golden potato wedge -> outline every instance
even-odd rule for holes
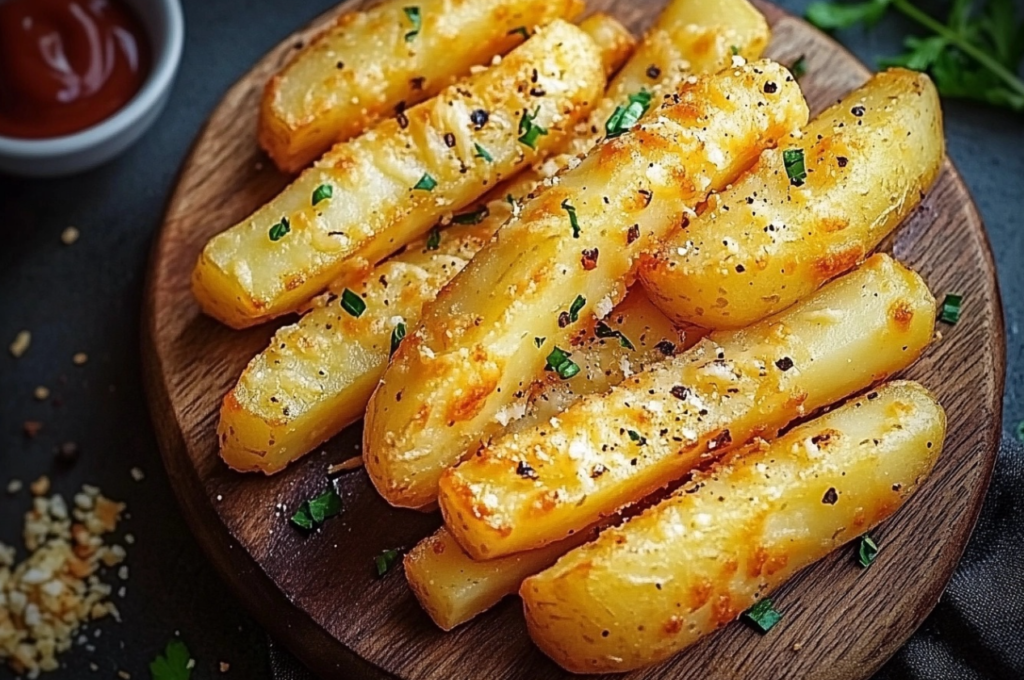
[[[919,203],[938,175],[944,152],[941,112],[937,93],[927,75],[896,68],[880,74],[822,114],[806,128],[763,154],[750,171],[723,193],[684,230],[670,236],[652,255],[643,256],[640,277],[657,305],[676,321],[718,329],[743,327],[783,309],[863,260]],[[786,154],[803,162],[806,178],[791,180],[786,171]]]
[[[468,206],[490,187],[555,148],[600,97],[605,83],[600,47],[580,28],[556,19],[508,55],[499,64],[347,142],[338,144],[313,167],[304,171],[289,187],[250,217],[208,241],[193,271],[193,291],[203,310],[233,327],[250,326],[295,310],[339,277],[358,274],[425,232],[444,215]]]
[[[921,277],[884,255],[875,255],[855,271],[826,286],[809,299],[747,329],[712,333],[695,347],[621,383],[607,394],[583,398],[550,422],[497,440],[458,466],[446,471],[440,481],[439,504],[450,531],[473,558],[487,559],[543,546],[589,525],[689,472],[695,466],[758,437],[769,437],[796,418],[830,404],[910,365],[930,342],[934,326],[935,301]]]
[[[633,54],[609,85],[604,98],[594,108],[584,122],[578,124],[574,135],[565,140],[559,153],[521,174],[522,181],[535,181],[552,177],[571,164],[577,156],[586,154],[607,134],[606,125],[618,106],[629,106],[629,96],[642,92],[651,92],[653,101],[659,101],[666,94],[676,91],[685,79],[693,76],[714,73],[732,65],[735,56],[748,60],[758,59],[767,45],[771,33],[764,16],[746,0],[670,0]]]
[[[411,589],[424,609],[439,627],[448,631],[492,607],[505,597],[516,593],[525,578],[547,568],[568,551],[595,537],[596,531],[586,530],[555,544],[536,550],[487,561],[477,561],[468,556],[445,528],[441,527],[435,533],[419,542],[404,558],[404,570]]]
[[[606,316],[625,295],[638,254],[681,222],[687,210],[734,179],[766,147],[807,120],[807,107],[794,81],[780,65],[764,61],[701,78],[679,90],[635,129],[608,141],[527,204],[425,309],[420,327],[404,341],[369,404],[364,432],[364,450],[368,473],[380,493],[393,505],[416,508],[434,501],[441,472],[500,428],[496,414],[525,398],[525,391],[557,347],[566,348],[582,322]]]
[[[555,566],[527,579],[521,589],[529,633],[541,649],[564,668],[577,673],[623,672],[663,660],[731,621],[800,570],[867,531],[895,512],[931,473],[945,437],[945,411],[923,387],[913,382],[894,382],[799,427],[774,442],[728,457],[652,508],[561,558]]]
[[[526,404],[513,404],[506,413],[499,412],[496,416],[501,424],[508,423],[495,437],[530,428],[560,414],[572,403],[583,396],[604,393],[623,380],[691,347],[707,334],[706,330],[694,327],[678,328],[648,299],[641,286],[635,286],[604,320],[591,324],[571,339],[571,357],[581,369],[577,379],[563,380],[554,372],[545,370],[529,389]]]
[[[389,0],[367,11],[345,13],[332,27],[316,38],[267,83],[260,107],[259,142],[281,170],[296,173],[335,143],[354,137],[378,121],[394,115],[395,111],[430,98],[478,65],[518,45],[530,30],[558,18],[571,19],[583,9],[581,0],[419,0],[414,4]]]
[[[372,269],[367,275],[321,300],[297,322],[277,330],[267,348],[251,360],[233,389],[223,398],[218,429],[221,458],[233,469],[274,474],[362,417],[366,404],[387,364],[393,341],[417,322],[423,304],[457,273],[487,241],[508,212],[505,202],[490,207],[495,212],[476,225],[457,225],[409,245],[405,251]],[[346,289],[355,294],[366,308],[357,318],[343,307]]]

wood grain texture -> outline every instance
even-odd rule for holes
[[[485,678],[547,680],[566,676],[529,643],[518,600],[513,598],[451,634],[439,632],[419,608],[398,569],[377,580],[371,559],[387,548],[412,545],[440,522],[437,516],[392,509],[376,495],[363,472],[349,474],[339,481],[345,511],[308,538],[286,523],[301,501],[326,488],[325,467],[358,452],[360,428],[355,426],[274,478],[231,473],[217,456],[215,430],[220,402],[249,359],[267,343],[272,326],[235,332],[201,315],[189,292],[189,274],[202,245],[213,234],[244,217],[287,184],[257,148],[255,133],[259,95],[268,76],[340,8],[280,44],[230,90],[203,130],[183,168],[152,255],[143,332],[144,369],[151,411],[171,480],[193,532],[226,581],[269,631],[322,677],[430,679]],[[976,520],[993,466],[998,439],[1005,351],[1001,309],[991,253],[980,218],[959,176],[948,159],[936,187],[884,247],[922,274],[940,299],[946,291],[965,294],[964,319],[955,327],[940,325],[944,336],[905,376],[922,382],[936,393],[950,415],[948,444],[934,472],[905,508],[877,530],[883,553],[868,571],[855,566],[848,551],[839,551],[802,573],[774,597],[784,621],[764,638],[734,624],[664,664],[627,675],[630,680],[683,677],[696,668],[704,678],[867,678],[901,645],[934,606],[958,560]],[[804,54],[809,72],[801,81],[814,113],[866,80],[869,72],[835,42],[773,6],[763,4],[775,32],[769,55],[787,65]],[[660,11],[660,0],[591,0],[590,10],[607,9],[639,33]]]

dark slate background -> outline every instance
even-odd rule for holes
[[[62,657],[66,667],[47,678],[113,677],[122,669],[135,678],[148,678],[147,664],[178,631],[197,660],[194,678],[219,677],[218,662],[230,663],[229,677],[260,680],[272,678],[266,637],[219,580],[186,529],[161,466],[140,383],[139,314],[148,251],[176,173],[197,131],[224,91],[273,45],[336,1],[279,2],[250,0],[184,0],[187,30],[184,58],[170,105],[153,130],[126,154],[103,168],[69,179],[37,181],[0,177],[0,539],[19,548],[22,517],[30,502],[26,490],[11,498],[4,490],[11,477],[31,481],[45,472],[57,490],[70,497],[83,483],[99,484],[110,497],[128,502],[131,517],[122,526],[137,539],[129,549],[130,576],[126,598],[117,601],[126,623],[102,622],[93,653],[81,648]],[[1024,450],[1017,440],[1017,426],[1024,418],[1024,348],[1020,328],[1024,321],[1024,116],[957,102],[945,102],[949,152],[963,174],[985,218],[998,264],[1008,332],[1008,371],[1003,430],[1004,445],[979,527],[943,600],[919,632],[881,673],[883,680],[911,677],[923,679],[1024,678]],[[838,36],[866,62],[895,51],[908,26],[893,17],[869,35],[854,30]],[[72,467],[56,462],[53,449],[65,441],[76,441],[82,454]],[[32,347],[17,361],[5,349],[22,328],[33,332]],[[71,224],[83,234],[73,247],[61,245],[60,233]],[[21,433],[24,420],[43,421],[43,431],[32,440]],[[38,384],[51,388],[51,401],[39,403],[31,395]],[[783,0],[780,4],[799,14],[806,0]],[[76,351],[90,356],[85,367],[71,364]],[[147,474],[136,483],[128,471],[136,465]],[[101,668],[95,676],[87,669],[91,661]]]

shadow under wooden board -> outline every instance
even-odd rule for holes
[[[337,8],[283,42],[228,91],[196,142],[184,166],[153,251],[143,333],[144,366],[151,411],[171,480],[192,530],[219,571],[256,618],[308,666],[323,677],[430,679],[554,679],[567,675],[530,644],[515,597],[452,633],[440,632],[418,606],[398,568],[378,580],[371,560],[387,548],[412,545],[440,524],[438,515],[392,509],[378,497],[362,471],[343,476],[339,484],[345,511],[308,537],[286,522],[299,503],[326,488],[325,467],[357,453],[361,426],[353,426],[314,453],[274,477],[233,473],[218,458],[215,431],[220,402],[250,358],[267,344],[273,327],[235,332],[201,315],[189,291],[190,270],[206,240],[268,200],[287,183],[258,149],[255,133],[259,97],[266,79],[305,41],[342,10]],[[947,446],[934,472],[905,508],[876,531],[883,548],[878,560],[868,571],[855,566],[848,550],[840,550],[797,576],[775,598],[784,621],[763,638],[735,623],[661,665],[627,675],[630,680],[687,677],[696,669],[703,678],[867,678],[904,642],[934,606],[960,556],[979,512],[997,450],[1005,352],[1001,310],[992,257],[981,220],[959,176],[947,160],[940,178],[924,202],[885,247],[923,275],[939,298],[948,291],[965,294],[964,314],[906,375],[932,388],[950,414]],[[867,79],[868,71],[834,41],[771,5],[759,4],[774,26],[769,56],[787,65],[804,55],[809,70],[800,82],[815,113]],[[661,10],[661,0],[590,0],[590,10],[607,9],[639,34]]]

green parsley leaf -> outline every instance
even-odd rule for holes
[[[189,667],[190,655],[188,648],[181,640],[173,639],[167,643],[164,653],[158,656],[149,664],[149,668],[152,680],[189,680],[192,672]]]
[[[794,61],[790,67],[790,70],[795,79],[799,80],[802,77],[807,74],[807,63],[805,55],[802,55]]]
[[[570,204],[568,199],[564,199],[561,204],[561,208],[565,210],[568,213],[571,227],[573,232],[573,238],[579,238],[581,231],[579,224],[575,207]]]
[[[536,142],[539,136],[548,135],[548,130],[535,122],[540,107],[538,106],[531,115],[525,108],[518,124],[518,132],[519,136],[518,141],[532,149],[536,149]]]
[[[763,634],[766,633],[780,621],[782,617],[781,613],[774,609],[771,599],[766,597],[744,612],[741,617],[744,621]]]
[[[462,225],[473,225],[478,224],[489,215],[489,211],[486,206],[480,205],[477,210],[459,215],[455,215],[452,219],[454,223]]]
[[[347,312],[354,317],[358,318],[362,315],[366,308],[366,303],[360,296],[346,287],[342,293],[340,306]]]
[[[341,498],[332,487],[323,493],[309,500],[302,503],[297,511],[290,520],[293,524],[305,530],[311,530],[323,523],[326,519],[338,515],[342,508]]]
[[[481,145],[478,143],[474,143],[474,148],[475,150],[474,157],[481,158],[487,162],[493,162],[493,158],[489,152]]]
[[[405,322],[399,322],[392,331],[390,343],[390,356],[393,356],[397,350],[402,340],[406,337],[407,329]]]
[[[315,206],[320,202],[333,197],[333,189],[332,185],[326,184],[320,184],[314,191],[312,195],[312,205]]]
[[[382,554],[375,557],[374,560],[375,567],[378,578],[383,577],[393,566],[397,561],[401,553],[400,549],[386,549]]]
[[[546,337],[535,337],[534,340],[535,345],[537,348],[541,348],[546,340]]]
[[[286,217],[282,217],[281,221],[270,228],[269,233],[269,237],[272,242],[278,241],[290,232],[290,226],[289,221]]]
[[[860,537],[857,554],[857,560],[861,567],[866,568],[870,566],[875,560],[879,552],[879,547],[873,539],[866,534]]]
[[[318,524],[322,523],[325,519],[335,516],[340,513],[342,506],[340,497],[334,489],[332,487],[322,494],[308,501],[310,515],[314,522]]]
[[[569,311],[570,317],[570,321],[574,323],[578,321],[579,317],[579,313],[586,304],[586,298],[581,295],[577,295],[577,296],[571,305]]]
[[[807,174],[805,166],[804,151],[798,147],[793,149],[787,149],[783,151],[783,159],[786,172],[792,185],[798,187],[804,184]]]
[[[640,92],[630,95],[626,105],[619,105],[606,122],[605,126],[607,138],[611,139],[619,136],[631,129],[649,109],[651,101],[651,94],[645,90],[641,90]]]
[[[580,367],[570,359],[571,354],[556,346],[548,355],[545,370],[555,372],[563,379],[568,379],[576,375],[580,372]]]
[[[646,438],[639,433],[633,430],[627,430],[628,435],[631,441],[635,443],[640,446],[644,446],[647,442]]]
[[[508,31],[508,35],[520,34],[524,40],[529,39],[530,35],[526,27],[524,26],[520,26]]]
[[[738,46],[736,45],[731,45],[730,50],[732,55],[734,56],[739,55],[740,50]]]
[[[413,28],[405,34],[404,38],[406,42],[410,42],[420,33],[422,26],[422,21],[420,9],[417,5],[403,8],[404,13],[409,20]]]
[[[930,31],[928,36],[908,36],[904,41],[905,53],[879,61],[882,66],[900,66],[929,72],[941,96],[978,101],[1024,113],[1024,82],[1019,75],[1024,52],[1024,22],[1019,22],[1013,0],[983,0],[981,6],[973,0],[953,0],[945,24],[924,11],[912,0],[871,0],[850,4],[829,0],[811,3],[806,17],[820,28],[827,30],[848,28],[857,24],[869,26],[875,23],[891,8]]]
[[[805,15],[808,20],[817,27],[823,30],[835,30],[849,28],[859,23],[871,26],[878,22],[886,12],[891,0],[869,0],[865,2],[850,4],[840,4],[832,2],[814,2],[809,5]]]
[[[939,317],[941,321],[948,323],[952,325],[957,323],[960,319],[962,310],[963,296],[955,294],[947,294],[944,299],[941,306]]]
[[[635,346],[621,331],[613,329],[602,320],[595,325],[595,336],[599,338],[618,338],[621,347],[631,350],[635,350]]]
[[[426,249],[429,251],[433,251],[438,249],[441,241],[441,234],[438,226],[433,226],[430,231],[426,243]]]
[[[413,187],[414,190],[432,191],[437,185],[437,181],[428,173],[424,173],[422,176]]]

